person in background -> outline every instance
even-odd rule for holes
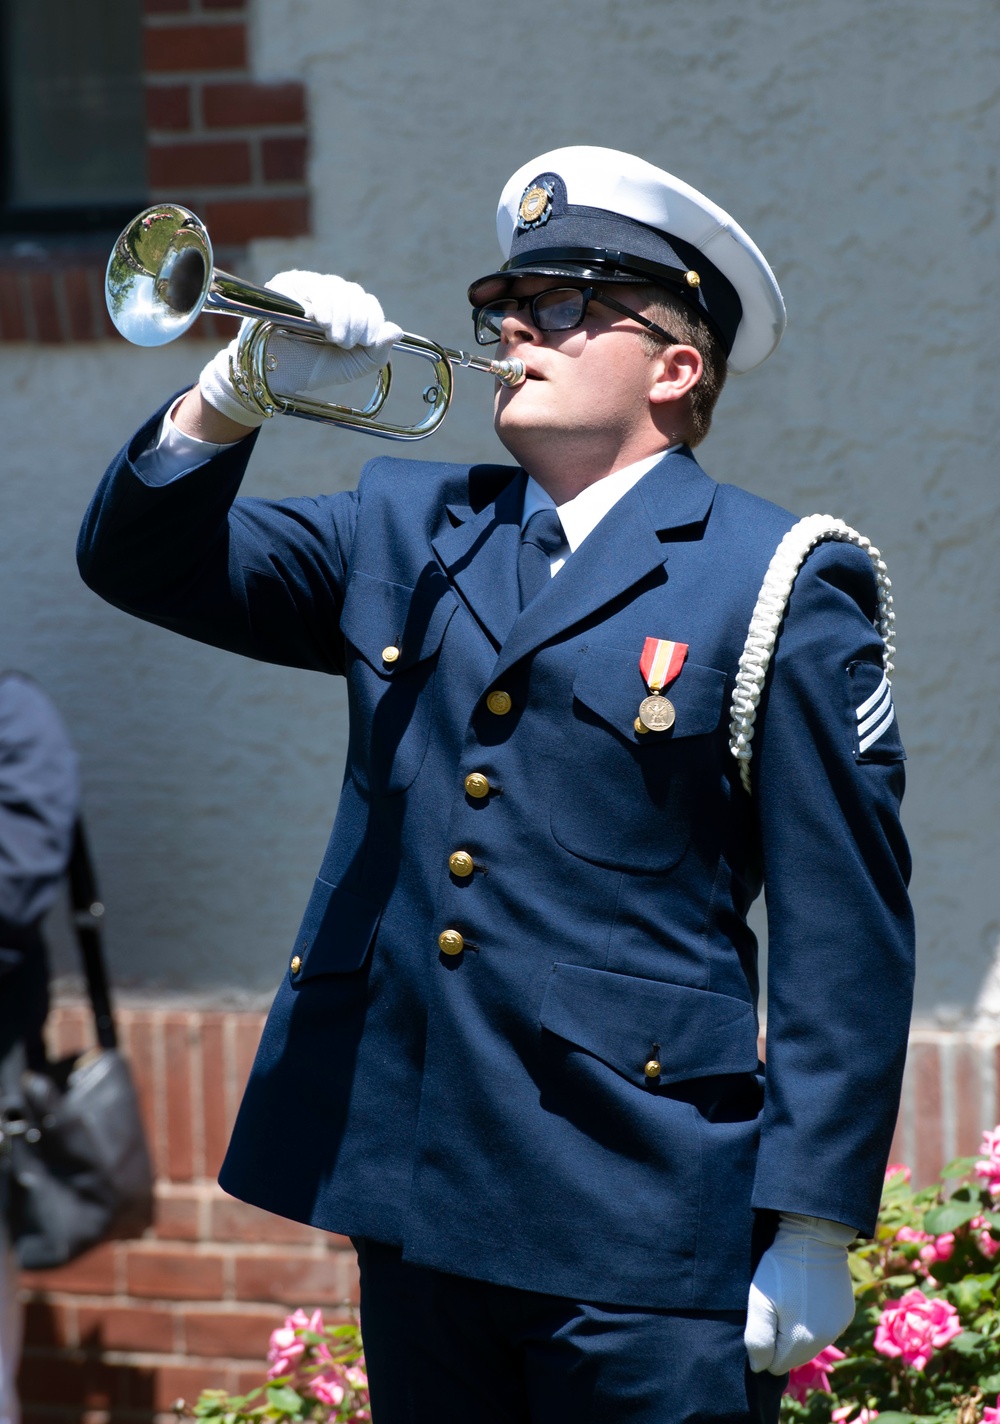
[[[41,1069],[45,1061],[42,1033],[48,1007],[48,963],[41,923],[56,898],[70,859],[79,807],[78,760],[67,731],[51,700],[37,683],[19,672],[0,673],[0,1063],[21,1048],[28,1066]],[[18,1424],[19,1410],[16,1385],[21,1343],[21,1321],[16,1258],[0,1212],[0,1424]]]
[[[709,1424],[774,1424],[786,1372],[832,1342],[854,1315],[847,1244],[874,1227],[905,1057],[914,967],[908,853],[898,819],[904,761],[889,685],[878,570],[858,543],[823,542],[801,563],[758,698],[749,790],[730,751],[730,706],[749,623],[766,570],[796,517],[703,471],[695,458],[726,375],[747,373],[775,350],[786,320],[780,290],[762,254],[729,213],[669,172],[616,150],[570,146],[521,167],[502,190],[497,222],[504,261],[469,287],[476,339],[524,365],[525,381],[497,389],[494,427],[516,464],[472,466],[375,457],[354,492],[277,501],[236,497],[261,419],[233,386],[227,350],[207,365],[197,386],[160,408],[114,460],[87,513],[78,548],[83,578],[109,602],[161,626],[250,657],[347,676],[352,724],[348,765],[333,833],[264,1033],[220,1179],[228,1192],[277,1213],[353,1237],[360,1253],[362,1322],[376,1424]],[[297,392],[376,369],[400,334],[371,295],[336,277],[296,272],[272,279],[326,329],[327,348],[272,336],[267,357],[276,389]],[[757,949],[746,912],[765,885],[770,929],[767,1071],[757,1059]],[[467,216],[463,178],[442,181],[440,215],[450,246]]]

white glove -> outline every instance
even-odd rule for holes
[[[275,394],[295,395],[329,385],[346,383],[377,370],[387,362],[393,345],[402,335],[401,327],[386,321],[378,300],[357,284],[332,275],[295,271],[277,274],[265,285],[300,303],[307,317],[324,328],[329,345],[321,346],[276,333],[268,341],[268,356],[276,359],[277,365],[267,378]],[[264,418],[241,401],[230,379],[229,360],[236,350],[237,340],[215,356],[202,372],[198,382],[206,401],[223,414],[250,428],[260,425]]]
[[[762,1256],[750,1287],[744,1340],[752,1372],[778,1375],[807,1362],[838,1338],[854,1318],[855,1306],[846,1248],[858,1233],[853,1227],[811,1216],[781,1213],[775,1240]]]

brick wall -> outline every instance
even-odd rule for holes
[[[214,1182],[263,1022],[259,1014],[127,1010],[118,1013],[122,1045],[132,1064],[157,1171],[155,1224],[141,1241],[105,1243],[62,1270],[25,1274],[26,1334],[21,1380],[25,1424],[54,1424],[146,1421],[168,1413],[175,1398],[194,1399],[202,1388],[248,1389],[259,1382],[269,1333],[296,1304],[321,1305],[328,1320],[349,1319],[357,1297],[356,1262],[349,1241],[265,1213],[226,1196]],[[93,1041],[88,1012],[76,1007],[61,1007],[50,1018],[50,1052],[64,1055]]]
[[[147,121],[147,157],[150,201],[175,200],[193,209],[207,223],[219,266],[240,273],[242,250],[253,237],[293,237],[309,231],[309,204],[306,177],[308,142],[305,89],[300,83],[256,83],[249,72],[246,0],[144,0],[144,69]],[[10,240],[0,252],[0,340],[52,343],[93,340],[116,336],[105,309],[103,285],[110,241],[61,237],[58,241]],[[199,336],[233,335],[233,322],[211,317],[198,325]]]
[[[26,1275],[27,1325],[22,1384],[26,1424],[145,1424],[180,1396],[192,1399],[204,1387],[248,1388],[259,1382],[267,1337],[288,1308],[322,1306],[329,1319],[348,1318],[357,1297],[356,1264],[349,1242],[253,1209],[224,1195],[214,1181],[260,1032],[263,1017],[248,1012],[121,1011],[122,1046],[131,1059],[157,1169],[156,1223],[143,1240],[102,1245],[64,1270]],[[996,1122],[1000,1097],[1000,1044],[995,1037],[919,1030],[912,1035],[901,1114],[892,1159],[909,1162],[920,1184],[933,1180],[947,1159],[977,1151],[982,1128]],[[50,1021],[52,1052],[63,1055],[90,1042],[89,1015],[79,1006],[57,1008]]]

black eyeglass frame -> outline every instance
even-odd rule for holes
[[[538,330],[545,332],[576,330],[585,322],[589,302],[595,301],[635,320],[670,344],[680,344],[677,338],[627,305],[619,302],[593,286],[573,287],[553,286],[520,301],[513,297],[498,298],[473,308],[472,316],[476,343],[485,346],[497,344],[501,338],[499,333],[493,341],[481,340],[479,322],[480,313],[503,302],[515,302],[514,308],[503,315],[514,314],[526,306],[530,309],[532,322]],[[539,299],[560,291],[572,291],[580,294],[583,300],[580,318],[570,326],[564,327],[546,328],[539,320],[534,305]]]

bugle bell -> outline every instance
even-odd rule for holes
[[[118,237],[109,259],[105,287],[108,310],[116,329],[133,344],[152,347],[170,343],[189,329],[202,311],[251,319],[242,327],[235,356],[230,358],[230,375],[240,396],[252,408],[267,417],[280,413],[363,431],[390,440],[424,439],[441,424],[452,400],[454,366],[485,372],[511,387],[525,380],[524,364],[516,359],[491,361],[405,332],[392,350],[417,355],[432,364],[433,380],[423,393],[428,410],[420,421],[405,427],[378,418],[391,390],[391,365],[379,370],[376,388],[366,407],[358,408],[273,392],[268,378],[278,364],[267,348],[270,334],[277,330],[304,341],[324,343],[323,329],[307,318],[301,304],[269,288],[253,285],[216,267],[208,231],[196,215],[180,205],[158,204],[139,213]]]

